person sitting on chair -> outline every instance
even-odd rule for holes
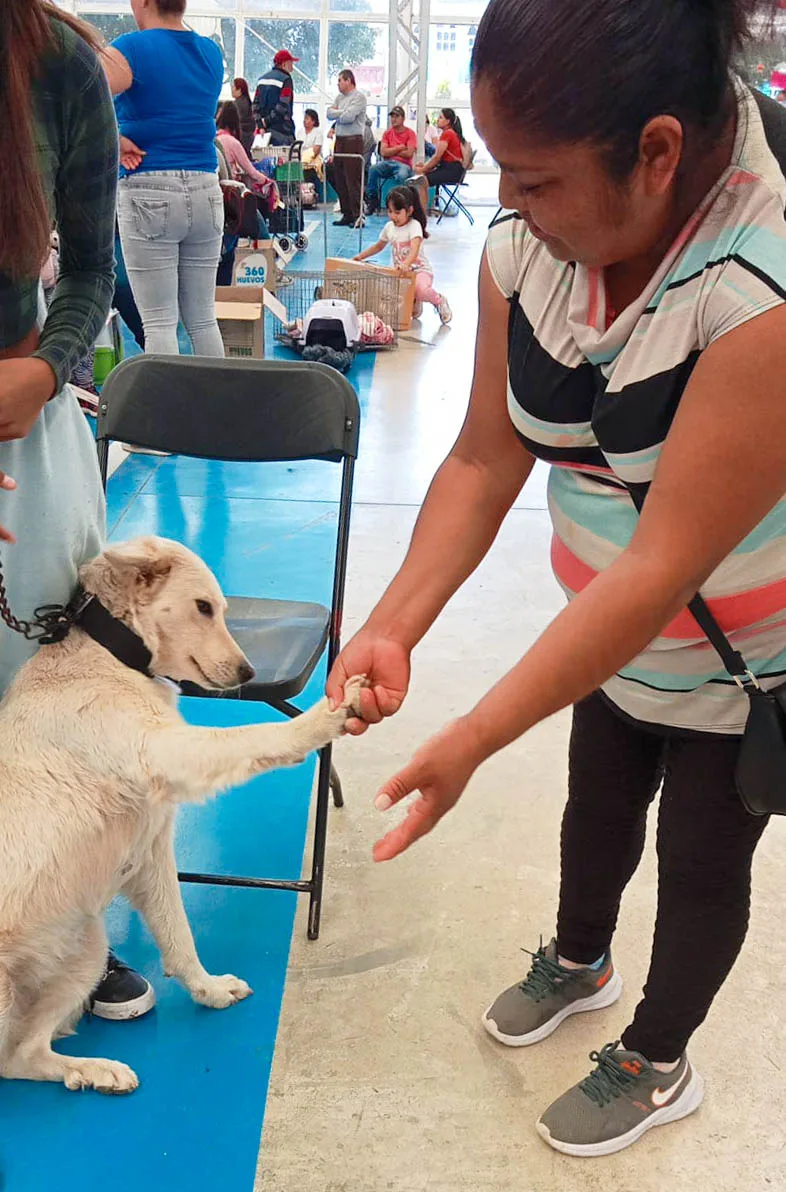
[[[378,160],[370,169],[366,195],[366,215],[374,215],[381,205],[381,194],[384,182],[391,179],[398,185],[404,184],[411,175],[413,161],[417,146],[416,133],[405,125],[405,113],[403,107],[395,106],[390,111],[390,126],[383,134],[378,149]]]
[[[416,164],[414,169],[424,208],[428,211],[428,191],[431,186],[437,188],[442,185],[456,185],[462,180],[465,170],[463,158],[463,148],[466,143],[460,120],[452,108],[442,108],[437,121],[437,126],[440,130],[440,136],[434,155],[425,162]]]

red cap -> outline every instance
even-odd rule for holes
[[[288,62],[299,62],[300,60],[292,55],[290,51],[283,49],[275,53],[274,62],[275,67],[279,67]]]

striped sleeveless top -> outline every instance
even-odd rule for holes
[[[547,501],[553,526],[552,567],[568,599],[583,589],[626,548],[635,530],[638,516],[624,484],[648,485],[683,392],[701,352],[722,335],[786,300],[786,179],[768,143],[760,106],[750,91],[737,84],[738,123],[732,162],[687,223],[643,293],[609,325],[602,271],[556,260],[516,217],[502,214],[489,231],[487,251],[492,277],[511,305],[508,342],[508,411],[517,432],[532,455],[551,463]],[[640,655],[602,686],[606,696],[626,714],[645,723],[699,731],[742,733],[748,704],[686,608]],[[786,498],[777,505],[710,577],[701,591],[720,625],[767,688],[778,684],[786,674]],[[740,393],[740,417],[744,417],[745,395]]]

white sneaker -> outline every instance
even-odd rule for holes
[[[437,308],[442,325],[447,325],[452,320],[453,314],[447,299],[442,295]]]

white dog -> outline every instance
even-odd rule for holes
[[[144,916],[161,952],[166,972],[180,979],[196,1002],[220,1010],[250,995],[249,985],[233,975],[210,976],[200,964],[180,895],[172,841],[173,819],[178,802],[195,802],[271,768],[295,763],[341,734],[352,704],[356,709],[361,679],[347,686],[347,706],[331,711],[325,699],[299,718],[284,723],[218,729],[187,726],[177,711],[171,685],[131,669],[77,627],[61,643],[43,647],[21,670],[0,706],[0,1073],[1,1077],[64,1082],[69,1089],[93,1088],[114,1094],[136,1089],[138,1078],[127,1065],[104,1059],[70,1057],[53,1051],[51,1039],[69,1031],[101,976],[107,952],[104,912],[112,898],[121,891]],[[215,689],[234,688],[254,673],[224,624],[225,601],[215,577],[194,554],[174,541],[146,537],[105,551],[81,570],[80,582],[112,615],[137,634],[151,654],[150,673]]]

